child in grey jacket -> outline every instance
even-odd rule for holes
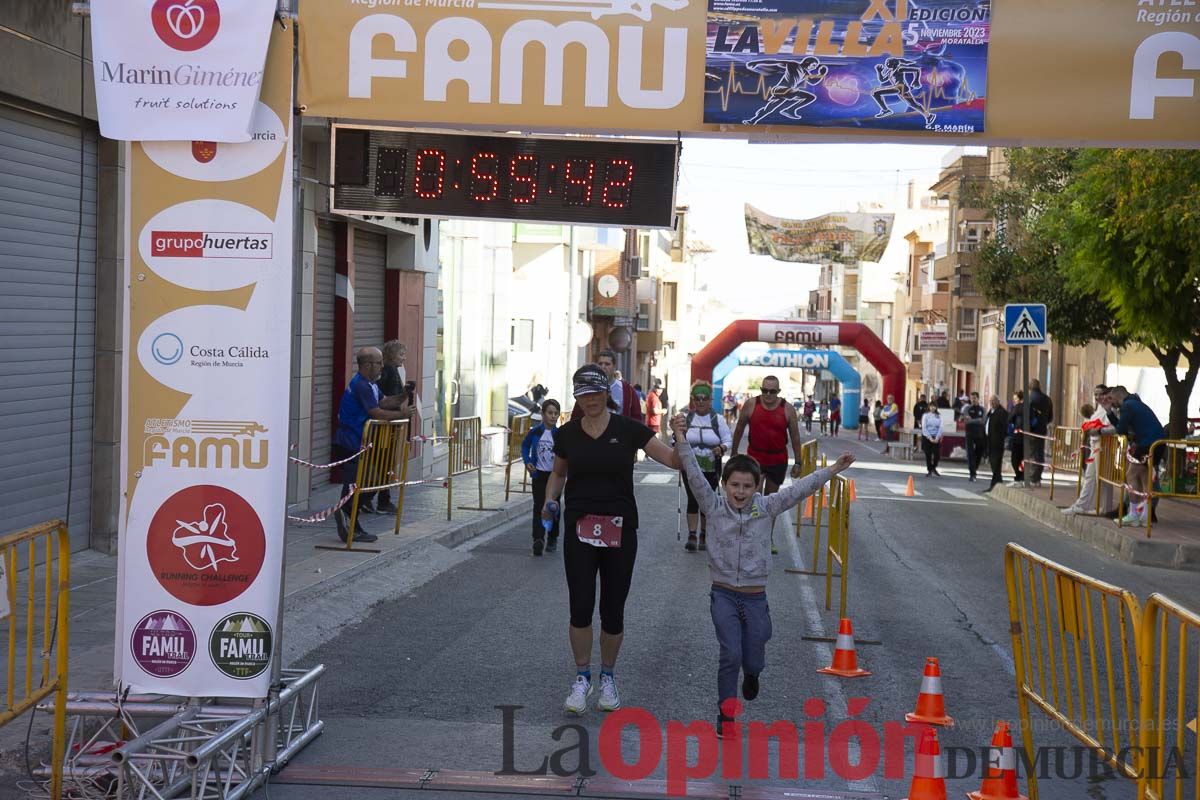
[[[737,454],[726,463],[722,472],[722,490],[711,489],[686,438],[686,416],[678,415],[670,422],[675,435],[675,446],[689,484],[707,521],[709,566],[711,578],[710,609],[720,648],[718,679],[719,710],[725,701],[736,697],[739,672],[743,675],[742,696],[752,701],[759,693],[759,676],[765,664],[765,645],[773,633],[765,589],[771,569],[771,534],[774,518],[820,489],[823,484],[855,462],[851,453],[845,453],[832,465],[805,477],[770,495],[760,495],[761,467],[753,458]],[[721,723],[732,719],[721,710],[718,716],[718,735],[722,732]]]

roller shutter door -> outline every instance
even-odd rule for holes
[[[0,387],[0,509],[4,509],[0,532],[8,532],[66,514],[70,485],[70,531],[73,549],[87,548],[90,533],[96,284],[97,151],[95,134],[73,125],[0,105]],[[72,415],[72,377],[75,383]]]
[[[354,233],[355,282],[354,287],[354,351],[363,346],[381,346],[385,339],[385,284],[386,236],[357,229]]]
[[[313,366],[313,404],[312,408],[313,440],[313,461],[323,464],[329,461],[335,405],[339,398],[333,386],[334,319],[336,277],[335,258],[335,236],[333,222],[319,221],[314,300],[315,314]]]

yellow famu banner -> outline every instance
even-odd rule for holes
[[[273,28],[262,91],[254,111],[250,142],[167,141],[129,143],[126,152],[126,288],[124,303],[123,461],[116,678],[136,692],[199,696],[266,697],[277,624],[286,486],[293,213],[292,124],[293,33]]]

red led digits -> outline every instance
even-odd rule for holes
[[[414,163],[414,190],[416,195],[424,199],[434,199],[439,198],[443,195],[445,182],[446,160],[445,152],[439,149],[425,148],[417,153]]]
[[[595,161],[590,159],[568,159],[564,165],[564,204],[570,206],[591,206],[593,191],[593,182],[595,174]]]
[[[528,154],[514,156],[510,164],[511,194],[512,203],[521,204],[531,204],[536,201],[538,189],[537,178],[539,171],[539,156]]]
[[[484,152],[478,152],[471,158],[471,178],[469,186],[469,193],[472,199],[485,202],[495,200],[499,194],[498,167],[499,161],[496,153]]]
[[[625,208],[630,204],[634,174],[634,167],[632,162],[626,159],[615,159],[609,161],[606,168],[605,179],[601,200],[603,205],[608,208],[619,209]]]

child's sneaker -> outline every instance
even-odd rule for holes
[[[588,700],[594,692],[594,688],[589,680],[582,675],[578,675],[564,704],[564,710],[569,713],[580,715],[586,712]]]
[[[602,673],[600,680],[600,697],[598,703],[599,710],[606,712],[610,712],[619,709],[621,705],[619,695],[614,677],[611,675]]]

